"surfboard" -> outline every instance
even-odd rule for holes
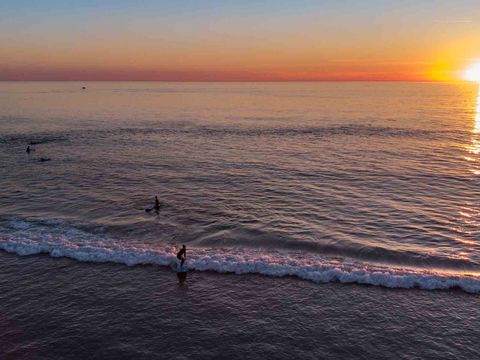
[[[160,210],[159,208],[158,210],[154,207],[152,208],[145,208],[145,212],[149,213],[150,212],[154,211],[158,213]]]

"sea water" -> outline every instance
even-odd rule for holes
[[[468,84],[361,82],[301,83],[38,82],[4,82],[0,84],[0,249],[20,255],[46,253],[54,257],[67,257],[85,262],[114,262],[128,265],[152,264],[169,266],[182,243],[187,246],[189,269],[280,276],[290,275],[318,283],[336,282],[378,285],[392,288],[459,289],[472,293],[480,293],[480,109],[477,86]],[[144,211],[153,206],[155,194],[160,198],[161,211]]]

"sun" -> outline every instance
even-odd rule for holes
[[[463,79],[469,81],[471,81],[480,82],[480,62],[479,62],[472,65],[464,71],[463,75]]]

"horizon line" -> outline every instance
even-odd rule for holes
[[[464,82],[468,81],[461,79],[440,80],[432,79],[420,79],[416,80],[410,79],[300,79],[284,80],[276,79],[264,80],[266,79],[258,80],[185,80],[181,79],[177,80],[147,79],[127,79],[94,80],[90,79],[88,80],[76,79],[0,79],[0,82],[174,82],[185,83],[189,82],[208,83],[247,83],[286,82],[405,82],[428,83],[441,83]]]

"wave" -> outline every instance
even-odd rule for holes
[[[145,127],[131,127],[109,128],[108,129],[56,131],[52,133],[13,134],[0,136],[0,143],[20,143],[41,144],[55,142],[60,142],[77,139],[87,139],[127,135],[132,136],[157,134],[166,136],[173,135],[185,135],[211,137],[233,136],[248,137],[285,137],[308,136],[320,138],[336,136],[342,136],[396,138],[403,138],[438,139],[445,139],[450,140],[461,135],[469,137],[470,132],[456,132],[445,130],[425,130],[408,128],[353,124],[337,125],[326,127],[321,126],[293,127],[244,127],[221,127],[203,126],[188,122],[167,122],[162,125],[156,124]]]
[[[5,144],[28,145],[39,145],[57,142],[64,142],[68,141],[68,137],[63,134],[36,133],[34,134],[15,134],[0,136],[0,144],[4,143]]]
[[[188,262],[190,269],[201,271],[213,271],[223,273],[248,274],[259,274],[278,277],[292,276],[318,283],[338,282],[363,284],[405,289],[416,288],[428,290],[447,289],[460,289],[466,292],[475,294],[480,293],[480,275],[476,275],[435,270],[394,267],[387,265],[373,264],[344,259],[330,258],[318,255],[309,255],[270,250],[266,252],[252,249],[218,249],[192,248],[188,254]],[[175,248],[172,244],[159,247],[145,244],[133,245],[120,244],[98,234],[90,234],[80,229],[70,228],[66,229],[59,224],[54,222],[43,226],[37,226],[27,221],[11,221],[8,227],[2,227],[0,234],[0,249],[23,256],[46,253],[53,257],[65,257],[85,262],[108,262],[124,264],[130,266],[145,264],[165,266],[169,266],[176,261]]]

